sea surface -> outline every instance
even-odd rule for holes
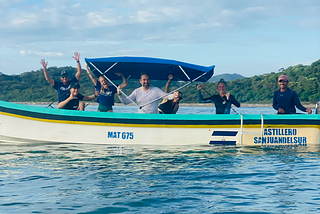
[[[120,147],[116,145],[62,144],[35,143],[33,144],[0,142],[0,213],[51,213],[55,214],[66,213],[179,213],[310,213],[320,213],[320,147],[291,147],[278,149],[272,148],[223,146],[166,146],[158,145],[155,141],[153,146],[138,146]],[[211,114],[215,111],[213,107],[181,107],[178,113],[200,114],[198,113]],[[234,109],[238,113],[277,113],[270,107],[244,107]],[[137,109],[132,106],[115,106],[115,111],[128,112],[133,112]],[[88,105],[87,110],[95,111],[97,107]]]

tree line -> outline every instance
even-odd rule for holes
[[[273,72],[261,75],[256,75],[252,77],[227,81],[228,91],[235,96],[238,101],[242,103],[251,103],[268,104],[272,102],[274,91],[278,89],[277,79],[282,74],[286,74],[289,79],[289,87],[296,91],[301,101],[313,103],[317,102],[320,98],[320,59],[309,65],[297,65],[289,67],[280,72]],[[57,100],[57,91],[51,87],[49,83],[45,80],[42,69],[28,72],[17,75],[12,75],[0,74],[0,83],[2,90],[0,96],[0,100],[15,102],[51,102]],[[197,103],[198,101],[196,86],[197,83],[193,83],[180,90],[184,95],[181,103]],[[86,95],[90,95],[94,93],[94,86],[87,74],[85,70],[83,70],[80,81],[81,89],[81,94]],[[68,71],[72,78],[76,72],[76,68],[72,67],[49,67],[48,72],[54,80],[60,80],[60,74],[62,70]],[[206,83],[202,92],[203,96],[206,97],[214,94],[218,94],[217,86],[217,82]],[[128,80],[129,85],[123,91],[129,95],[135,88],[140,87],[139,81],[133,80]],[[161,81],[151,80],[151,84],[164,89],[166,81]],[[174,90],[185,83],[180,82],[172,82],[170,90]],[[117,103],[120,100],[115,96]],[[122,82],[114,82],[118,85]]]

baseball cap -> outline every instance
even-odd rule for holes
[[[66,75],[70,76],[68,75],[70,74],[66,71],[62,71],[61,74],[61,76]]]
[[[80,84],[78,82],[74,82],[70,84],[70,88],[80,88]]]
[[[288,83],[288,79],[286,75],[281,75],[280,77],[279,75],[278,81],[283,80],[283,81],[287,81]]]

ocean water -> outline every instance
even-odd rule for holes
[[[276,149],[256,147],[216,146],[163,146],[159,145],[149,146],[131,146],[72,144],[50,144],[46,143],[24,144],[0,142],[0,213],[133,213],[315,213],[320,213],[320,147],[301,147]],[[213,107],[181,107],[178,113],[212,113]],[[265,107],[261,108],[244,108],[234,109],[239,113],[276,113],[272,108]],[[129,106],[116,106],[114,111],[136,111],[135,107]],[[96,106],[88,106],[88,110],[95,110]]]

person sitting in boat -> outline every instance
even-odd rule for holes
[[[176,114],[179,108],[179,102],[182,98],[182,93],[179,91],[175,91],[173,94],[173,98],[172,100],[164,99],[163,100],[160,104],[158,108],[159,115],[160,114]],[[170,84],[173,77],[173,75],[169,75],[167,83],[165,88],[165,92],[168,93],[169,91]]]
[[[83,100],[84,101],[89,101],[95,99],[98,95],[99,97],[99,93],[97,90],[96,93],[90,96],[84,96],[78,92],[80,92],[80,87],[79,83],[71,83],[70,86],[70,94],[68,98],[60,102],[57,107],[59,109],[78,110],[84,110],[84,105],[79,105],[79,101]]]
[[[98,110],[98,111],[105,112],[113,112],[114,98],[114,96],[117,92],[117,88],[113,86],[109,86],[109,82],[108,81],[105,77],[101,76],[98,79],[99,81],[96,79],[89,69],[89,68],[86,63],[85,65],[86,69],[89,76],[94,84],[97,91],[99,91],[99,96],[97,102],[99,103]],[[123,83],[118,86],[121,89],[125,88],[128,84],[126,78],[120,73],[114,73],[117,75],[122,77],[123,81]]]
[[[300,102],[300,101],[296,92],[295,91],[288,88],[288,82],[289,84],[288,77],[285,75],[280,75],[278,79],[278,84],[280,88],[274,92],[273,103],[273,108],[278,111],[278,114],[295,114],[296,110],[295,106],[300,110],[309,114],[311,114],[313,110],[304,107]]]
[[[76,60],[77,64],[77,72],[75,75],[75,77],[70,80],[69,78],[70,78],[69,74],[67,71],[63,71],[62,70],[60,78],[62,82],[53,80],[49,74],[46,67],[47,67],[48,62],[45,62],[45,59],[42,59],[41,62],[40,62],[43,67],[44,74],[45,78],[50,85],[55,89],[58,91],[58,103],[68,98],[69,96],[70,83],[75,83],[79,81],[81,74],[81,67],[79,59],[80,58],[80,54],[77,52],[75,52],[73,58]]]
[[[197,85],[198,94],[199,102],[202,103],[207,103],[212,102],[215,104],[216,110],[216,114],[230,114],[231,104],[235,105],[236,107],[240,107],[240,103],[234,98],[234,96],[229,93],[225,92],[227,91],[227,85],[224,79],[220,79],[220,80],[218,83],[218,89],[219,93],[218,95],[214,95],[207,98],[203,98],[201,94],[201,90],[203,87],[203,85]]]
[[[143,72],[140,76],[140,83],[142,86],[136,89],[127,97],[121,93],[121,92],[118,87],[118,94],[121,101],[122,102],[126,105],[131,103],[132,101],[136,102],[139,107],[138,113],[158,114],[158,104],[159,104],[158,100],[162,98],[171,100],[172,98],[173,100],[173,95],[167,93],[156,87],[152,86],[150,86],[150,81],[149,74],[145,72]]]

